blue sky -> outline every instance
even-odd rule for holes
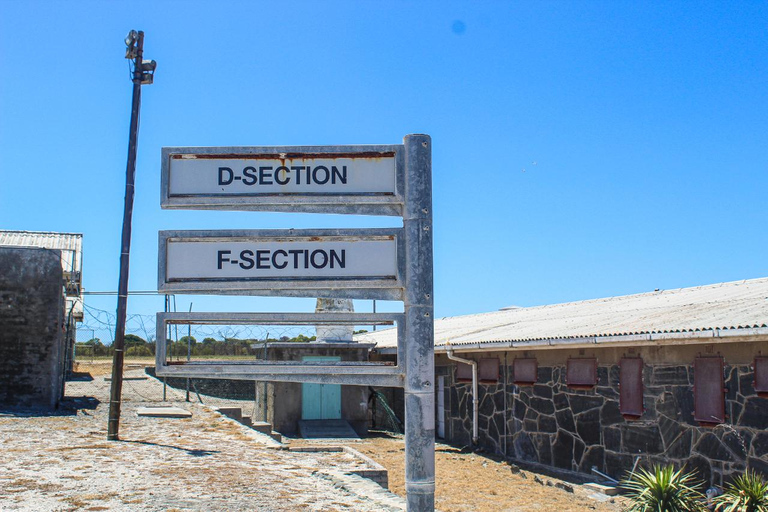
[[[129,29],[145,30],[145,57],[158,61],[155,84],[143,88],[130,284],[132,290],[156,290],[158,229],[312,228],[397,226],[400,219],[267,213],[172,211],[159,209],[161,146],[396,144],[408,133],[429,133],[433,139],[435,266],[435,304],[437,317],[494,310],[507,305],[536,305],[768,276],[768,139],[768,5],[764,2],[645,3],[633,2],[25,2],[0,0],[0,166],[0,228],[84,233],[84,283],[88,290],[115,290],[117,286],[131,87],[123,40]],[[177,297],[179,309],[211,310],[310,311],[315,303],[308,299]],[[129,312],[150,314],[162,307],[162,300],[135,297],[129,300]],[[115,298],[89,297],[88,304],[114,312]],[[370,310],[370,303],[358,303],[358,311]]]

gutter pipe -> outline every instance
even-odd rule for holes
[[[448,342],[445,345],[446,354],[449,359],[455,361],[470,365],[472,368],[472,386],[473,408],[472,442],[473,445],[477,445],[478,441],[478,375],[477,362],[472,360],[462,358],[454,355],[452,346]]]

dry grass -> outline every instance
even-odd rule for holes
[[[601,503],[588,497],[588,492],[573,484],[574,494],[545,484],[548,480],[553,484],[561,481],[547,477],[541,477],[545,485],[534,482],[534,475],[524,471],[514,475],[509,465],[485,456],[472,453],[465,453],[448,445],[438,444],[436,448],[436,507],[444,512],[496,512],[503,511],[526,512],[542,511],[553,512],[579,512],[593,510],[600,512],[618,512],[622,508],[618,501]],[[376,437],[349,444],[388,469],[389,489],[400,496],[405,496],[405,451],[403,438]],[[291,444],[304,444],[304,440],[292,440]]]

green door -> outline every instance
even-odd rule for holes
[[[329,419],[341,419],[341,385],[337,384],[320,384],[302,383],[302,420]],[[303,361],[332,361],[336,362],[340,361],[340,357],[336,356],[304,356]]]

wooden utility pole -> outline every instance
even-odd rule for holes
[[[114,349],[107,440],[119,440],[119,427],[124,356],[124,343],[127,303],[131,233],[138,131],[141,94],[141,85],[153,83],[153,75],[156,65],[155,61],[143,61],[143,48],[144,32],[131,30],[125,40],[127,48],[125,58],[133,60],[134,64],[132,75],[133,89],[126,177],[126,182],[120,263],[116,327],[113,348]]]

